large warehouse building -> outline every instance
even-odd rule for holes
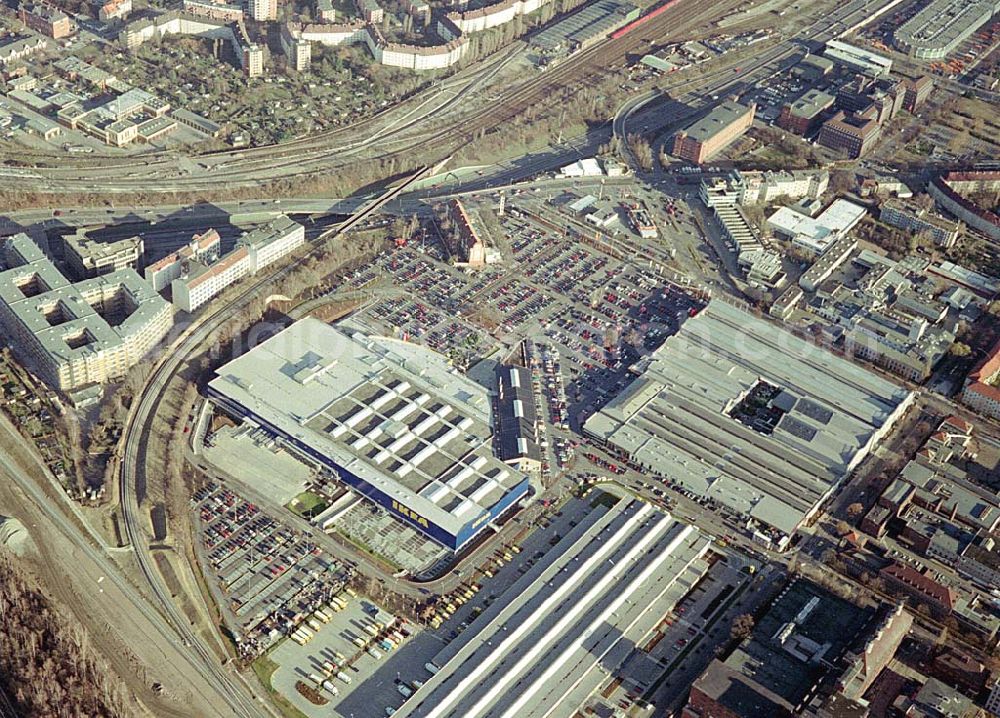
[[[586,422],[583,431],[618,456],[645,471],[672,481],[697,495],[707,497],[742,515],[758,540],[783,549],[796,529],[807,520],[889,429],[914,398],[912,393],[854,364],[724,302],[714,300],[647,360],[640,377]]]
[[[394,714],[399,718],[567,718],[577,715],[580,705],[614,675],[675,605],[690,592],[710,567],[706,556],[710,541],[693,527],[679,522],[643,501],[624,498],[604,513],[598,509],[577,525],[494,602],[466,631],[446,646],[432,661],[439,670]]]
[[[950,54],[965,40],[1000,11],[1000,0],[934,0],[894,32],[894,41],[900,50],[918,59],[939,60]]]
[[[220,368],[208,387],[211,397],[227,411],[272,433],[304,458],[334,471],[344,483],[448,548],[457,550],[528,493],[530,480],[492,454],[491,402],[486,389],[453,370],[443,356],[423,347],[398,340],[344,331],[307,317]]]

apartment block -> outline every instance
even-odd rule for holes
[[[311,63],[311,43],[301,37],[301,32],[296,28],[286,23],[281,29],[279,36],[280,44],[285,55],[288,69],[298,72],[307,71]]]
[[[384,10],[378,4],[376,0],[355,0],[355,5],[358,12],[364,19],[368,23],[378,24],[382,23],[384,16]]]
[[[132,11],[133,7],[132,0],[109,0],[100,7],[98,15],[101,22],[108,22],[125,19]]]
[[[110,242],[101,242],[89,238],[82,232],[64,237],[65,259],[75,278],[79,280],[91,278],[125,269],[139,270],[144,251],[143,240],[139,237],[132,237]]]
[[[167,277],[172,277],[170,284],[174,305],[191,314],[206,302],[239,280],[255,273],[286,256],[305,243],[304,227],[283,215],[271,221],[244,234],[238,241],[233,251],[210,263],[201,262],[193,258],[196,253],[195,241],[190,245],[185,257],[163,260],[152,268],[156,284],[163,284]],[[198,237],[199,246],[215,247],[214,236],[201,241]],[[208,250],[203,250],[206,256],[211,256]]]
[[[20,7],[18,15],[21,21],[29,28],[54,39],[60,39],[68,36],[74,32],[74,26],[68,15],[52,6],[38,3],[23,3]]]
[[[950,248],[955,245],[963,229],[962,223],[957,221],[951,221],[932,214],[926,210],[900,201],[887,201],[882,206],[880,212],[880,221],[889,225],[911,231],[915,233],[926,232],[933,240],[936,245],[945,248]]]
[[[961,396],[963,403],[981,414],[996,419],[1000,419],[1000,343],[997,343],[986,357],[981,360],[968,375]]]
[[[674,139],[672,154],[682,159],[698,164],[705,162],[745,133],[751,127],[755,114],[756,104],[745,106],[729,99],[715,107],[709,114],[678,133]]]
[[[3,245],[4,271],[0,272],[0,325],[22,359],[45,381],[57,389],[70,392],[124,375],[129,368],[146,357],[172,327],[172,309],[133,269],[122,269],[74,284],[68,281],[27,235],[17,234]]]
[[[144,276],[156,292],[160,292],[183,274],[185,263],[191,261],[209,264],[217,260],[221,252],[221,238],[216,230],[210,229],[203,234],[194,236],[188,244],[180,249],[145,267]]]
[[[248,5],[250,17],[254,20],[260,22],[277,20],[277,0],[249,0]]]

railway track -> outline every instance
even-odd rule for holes
[[[250,697],[246,686],[238,684],[230,674],[218,666],[217,658],[193,631],[188,620],[176,605],[161,575],[153,564],[140,524],[139,507],[144,497],[148,457],[146,452],[156,414],[171,381],[193,355],[241,308],[247,304],[267,286],[282,279],[309,260],[311,252],[306,252],[302,257],[254,281],[238,295],[192,325],[155,368],[136,404],[124,431],[123,456],[119,469],[119,503],[126,535],[145,581],[151,589],[156,603],[170,626],[180,637],[190,652],[191,659],[201,664],[209,680],[232,709],[234,715],[246,718],[258,718],[262,710],[259,704]],[[343,223],[323,232],[312,241],[312,247],[355,226],[402,192],[430,168],[423,167],[405,182],[391,190]]]
[[[442,148],[443,154],[466,142],[478,132],[486,131],[513,118],[566,84],[574,76],[607,66],[639,48],[648,40],[662,37],[669,31],[681,33],[724,12],[726,8],[690,0],[682,0],[677,7],[663,13],[634,32],[616,40],[605,38],[578,52],[565,62],[508,89],[470,113],[448,118],[478,86],[479,82],[493,76],[520,54],[523,43],[509,50],[460,84],[450,86],[455,96],[445,98],[434,108],[409,119],[391,121],[363,139],[331,148],[330,140],[351,135],[374,126],[364,123],[265,148],[189,157],[188,163],[223,161],[220,167],[185,175],[175,163],[181,161],[167,155],[145,166],[123,163],[93,168],[69,167],[37,169],[39,180],[47,190],[82,191],[107,183],[131,184],[130,188],[151,191],[195,191],[227,182],[232,185],[258,184],[269,179],[302,177],[329,171],[332,165],[343,165],[347,162],[406,157],[415,149]],[[431,130],[422,129],[430,117],[440,122]],[[378,150],[370,156],[363,153],[376,146]],[[737,0],[727,0],[726,7]]]

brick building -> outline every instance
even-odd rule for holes
[[[872,149],[880,136],[881,129],[877,121],[872,117],[864,115],[846,114],[840,111],[822,125],[818,140],[819,144],[832,149],[843,152],[851,158],[858,158],[864,155]]]
[[[732,100],[728,100],[713,108],[710,113],[677,134],[674,139],[672,153],[679,158],[698,164],[706,161],[744,134],[751,126],[755,115],[756,105],[752,104],[748,106],[742,105]]]

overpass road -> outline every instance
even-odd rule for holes
[[[706,26],[709,21],[729,8],[729,2],[709,6],[688,0],[637,31],[614,40],[607,38],[573,55],[542,74],[522,73],[517,81],[490,84],[524,54],[524,43],[515,43],[508,51],[474,66],[380,116],[351,127],[296,140],[280,145],[206,155],[164,154],[141,159],[96,161],[60,156],[46,166],[0,168],[0,186],[54,193],[100,191],[107,194],[132,194],[136,192],[211,192],[223,187],[256,187],[277,179],[303,178],[326,173],[353,163],[391,159],[410,161],[414,154],[443,157],[463,142],[469,132],[494,125],[520,107],[527,106],[578,74],[577,67],[595,69],[643,46],[639,36],[666,32],[675,37]],[[818,19],[805,19],[806,26],[816,31],[797,34],[819,40],[836,34],[863,11],[865,0],[854,0],[823,16],[820,7],[812,9]],[[885,0],[869,1],[869,12]]]

